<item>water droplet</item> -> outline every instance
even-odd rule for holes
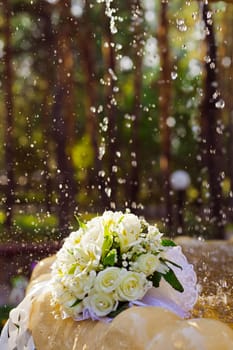
[[[115,165],[113,165],[112,168],[112,172],[116,173],[118,171],[118,167]]]
[[[105,191],[106,195],[110,198],[111,194],[111,188],[107,187],[106,186]]]
[[[99,160],[103,160],[102,159],[105,153],[105,144],[101,144],[99,148],[99,157],[98,155]]]
[[[176,120],[172,117],[168,117],[166,121],[167,126],[170,127],[170,128],[175,126],[176,122]]]
[[[91,106],[90,109],[91,112],[94,113],[96,112],[96,108],[93,106]]]
[[[205,55],[204,60],[206,63],[210,63],[211,61],[211,57],[210,56],[206,56]]]
[[[216,132],[219,134],[223,134],[223,131],[221,127],[219,126],[216,127]]]
[[[219,97],[220,93],[220,92],[216,90],[213,94],[212,97],[213,95],[213,99],[217,99]]]
[[[98,174],[100,177],[104,177],[105,176],[105,172],[106,171],[102,170],[98,172]]]
[[[126,56],[123,56],[120,61],[119,63],[121,71],[128,71],[132,69],[133,67],[133,62],[130,57]]]
[[[216,108],[221,109],[223,109],[225,106],[225,101],[222,99],[218,100],[215,104]]]
[[[211,62],[209,66],[210,66],[211,69],[215,69],[216,66],[214,62]]]
[[[108,71],[114,81],[117,81],[118,79],[114,71],[110,68],[109,67]]]
[[[187,25],[185,24],[185,20],[183,19],[177,19],[176,22],[177,26],[179,31],[184,32],[187,30]]]
[[[171,72],[171,76],[172,80],[175,80],[176,79],[178,75],[177,72]]]
[[[103,110],[103,106],[101,105],[99,105],[97,112],[97,113],[101,113]]]
[[[125,184],[126,182],[126,180],[122,178],[118,178],[118,183],[121,184]]]
[[[221,62],[223,67],[227,68],[230,67],[231,63],[231,58],[227,56],[226,56],[222,58],[222,62]]]

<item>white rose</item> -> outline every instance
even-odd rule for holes
[[[117,302],[114,299],[112,294],[108,294],[95,291],[86,298],[84,300],[84,305],[89,311],[91,315],[96,315],[94,316],[102,317],[108,315],[111,311],[115,310],[117,306]]]
[[[123,301],[127,301],[140,300],[151,286],[150,282],[146,280],[146,278],[144,274],[131,271],[122,270],[122,275],[119,286],[117,288],[116,292],[119,299],[119,300]]]
[[[67,315],[75,319],[79,319],[80,317],[81,312],[82,314],[83,308],[83,303],[81,302],[80,302],[75,305],[74,303],[74,306],[66,307],[64,306],[62,307],[65,313],[64,317],[65,316]]]
[[[86,230],[81,240],[81,245],[85,246],[91,243],[95,244],[96,245],[101,249],[103,244],[104,236],[104,234],[103,221],[101,217],[96,217],[88,222],[86,226]]]
[[[159,256],[151,253],[145,253],[147,254],[143,254],[138,257],[134,264],[132,264],[132,268],[133,270],[138,272],[142,272],[147,276],[152,275],[155,271],[159,271],[160,269],[161,262],[159,260]]]
[[[109,267],[104,270],[98,273],[98,274],[95,281],[95,288],[97,291],[106,293],[110,293],[117,288],[118,285],[120,280],[121,271],[119,268],[115,267]]]
[[[141,228],[141,224],[140,221],[136,215],[129,213],[130,214],[125,214],[119,224],[119,230],[118,235],[120,243],[120,246],[122,251],[126,251],[128,247],[134,243],[138,240]]]
[[[62,281],[64,284],[72,293],[76,298],[77,299],[83,299],[86,294],[89,293],[94,284],[94,282],[96,275],[95,271],[91,271],[91,273],[90,274],[84,273],[78,274],[80,275],[74,276],[75,275],[65,277]]]

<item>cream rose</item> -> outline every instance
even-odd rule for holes
[[[75,319],[80,319],[80,314],[82,313],[83,309],[83,304],[84,303],[80,302],[76,304],[74,303],[73,305],[75,306],[67,307],[63,306],[63,309],[66,315],[63,316],[66,316],[67,315]]]
[[[151,286],[151,283],[147,281],[147,280],[144,274],[131,271],[123,270],[122,270],[120,283],[116,290],[117,295],[119,300],[123,301],[127,301],[140,300]]]
[[[121,269],[117,267],[109,267],[104,270],[98,273],[98,274],[95,281],[95,289],[100,292],[109,293],[116,289],[120,281]]]
[[[96,275],[95,271],[91,271],[91,273],[87,274],[88,273],[83,273],[76,276],[66,276],[63,280],[64,285],[69,289],[76,298],[77,299],[83,299],[86,294],[89,293],[92,288],[93,287]]]
[[[84,299],[84,307],[88,309],[91,315],[92,314],[93,314],[98,317],[103,317],[107,315],[112,311],[116,309],[117,305],[117,303],[114,299],[112,294],[108,294],[94,291],[88,297]]]
[[[81,240],[81,245],[85,247],[88,244],[92,243],[99,247],[101,249],[103,244],[104,236],[104,234],[103,221],[101,217],[96,217],[89,221],[86,225],[86,230]]]
[[[161,267],[161,263],[159,260],[159,256],[151,253],[145,253],[147,254],[143,254],[138,257],[134,264],[132,264],[132,268],[133,270],[138,272],[142,272],[147,276],[151,275],[156,271],[160,271]]]
[[[127,250],[127,248],[138,240],[141,228],[141,224],[139,219],[138,218],[138,217],[133,214],[129,213],[130,214],[125,214],[119,224],[119,230],[118,235],[121,249],[123,252]]]

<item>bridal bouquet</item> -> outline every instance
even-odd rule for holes
[[[113,317],[136,301],[140,301],[152,287],[159,287],[162,278],[181,294],[184,290],[172,267],[183,269],[180,265],[166,257],[166,252],[175,245],[172,241],[164,239],[156,226],[148,224],[144,219],[139,219],[136,215],[129,213],[106,211],[102,216],[96,217],[86,223],[80,223],[78,231],[71,233],[58,253],[52,268],[52,281],[51,285],[52,297],[52,303],[59,306],[63,317],[71,317],[76,320],[91,318],[100,319],[107,316]]]

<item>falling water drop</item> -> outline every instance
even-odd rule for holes
[[[106,186],[105,191],[106,195],[110,198],[111,194],[111,188],[107,187]]]
[[[216,108],[221,109],[223,109],[225,106],[225,101],[223,99],[219,99],[215,104]]]
[[[171,72],[171,76],[172,80],[175,80],[176,79],[178,75],[177,72]]]

